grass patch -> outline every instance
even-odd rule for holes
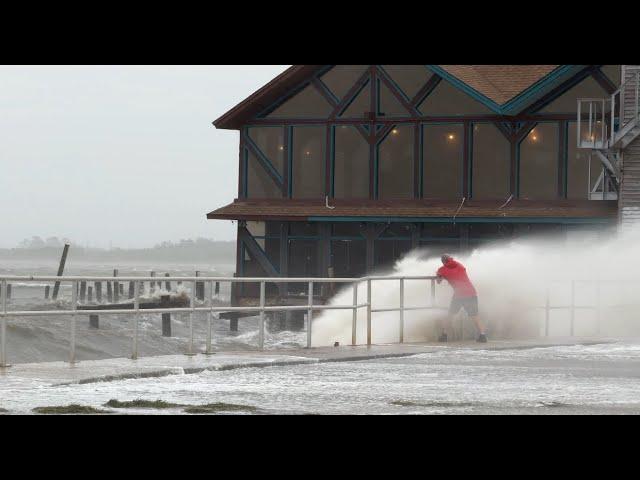
[[[394,406],[409,407],[420,407],[443,408],[466,407],[471,407],[475,405],[471,403],[457,402],[434,402],[420,403],[409,401],[393,401],[389,403]]]
[[[115,399],[112,399],[103,405],[112,408],[124,409],[129,408],[156,409],[163,409],[180,408],[185,407],[185,405],[170,403],[162,400],[158,400],[152,401],[139,399],[131,401],[126,401],[122,402]]]
[[[64,406],[57,406],[35,407],[32,411],[39,414],[52,414],[56,415],[69,414],[108,414],[113,412],[105,410],[101,410],[90,406],[86,406],[75,404]]]
[[[257,408],[253,406],[233,404],[223,403],[212,403],[210,404],[189,406],[183,409],[185,413],[194,414],[212,414],[222,412],[253,412],[257,411]]]

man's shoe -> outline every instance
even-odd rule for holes
[[[448,337],[446,333],[444,333],[438,338],[438,342],[442,343],[446,343],[448,341]]]
[[[487,338],[486,334],[480,334],[477,339],[477,342],[480,343],[487,343]]]

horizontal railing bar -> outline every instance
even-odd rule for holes
[[[448,310],[444,307],[430,306],[425,307],[404,307],[402,310],[408,311],[409,310],[415,311],[422,310]],[[391,308],[372,309],[371,312],[374,313],[397,312],[399,312],[401,309],[398,307],[389,307]]]
[[[319,283],[353,283],[365,281],[367,278],[333,278],[267,277],[208,277],[204,276],[198,277],[134,277],[130,276],[108,277],[76,276],[1,276],[0,280],[29,282],[34,281],[50,282],[97,281],[111,282],[120,281],[166,282],[167,281],[176,282],[180,281],[185,282],[212,282],[223,282],[256,283],[262,282],[269,283],[306,283],[310,282]]]

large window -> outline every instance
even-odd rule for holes
[[[317,90],[313,85],[307,85],[303,90],[287,100],[268,115],[268,118],[328,118],[333,109],[331,105]]]
[[[432,73],[423,65],[383,65],[383,68],[393,81],[403,92],[408,99],[412,99],[428,81],[432,77]]]
[[[325,194],[325,159],[326,127],[293,127],[292,147],[293,163],[292,194],[293,198],[323,198]]]
[[[580,98],[609,98],[610,96],[593,77],[589,76],[580,83],[553,101],[541,110],[542,113],[577,113],[577,100]]]
[[[252,152],[246,150],[247,160],[247,189],[246,193],[248,198],[260,199],[265,198],[282,198],[282,191],[278,186],[275,181],[265,168],[265,167]]]
[[[463,173],[464,131],[463,126],[459,124],[435,124],[423,126],[423,196],[427,198],[460,199],[462,195]]]
[[[577,125],[574,121],[568,124],[568,147],[567,170],[567,196],[569,199],[584,200],[588,200],[590,190],[594,187],[602,170],[601,164],[595,155],[590,155],[590,150],[582,149],[577,149]],[[589,163],[591,163],[591,178],[589,181]]]
[[[284,159],[285,155],[284,136],[284,131],[283,127],[252,127],[248,129],[249,137],[272,164],[281,176],[284,174]]]
[[[423,115],[430,116],[459,116],[477,114],[494,114],[489,108],[447,82],[443,80],[438,85],[426,98],[419,106],[419,110]]]
[[[414,135],[414,125],[400,125],[394,127],[378,146],[378,198],[383,199],[409,199],[414,197],[413,179]]]
[[[486,123],[474,124],[472,131],[473,139],[472,162],[472,196],[476,199],[503,199],[509,196],[510,192],[511,152],[510,142],[494,124]]]
[[[558,198],[559,139],[558,123],[538,123],[520,144],[520,161],[519,165],[520,199],[546,200]]]
[[[354,85],[357,81],[366,71],[369,65],[336,65],[329,71],[322,76],[321,80],[338,99],[342,99]]]
[[[369,198],[369,144],[360,132],[353,126],[336,126],[334,130],[334,194],[336,198]]]

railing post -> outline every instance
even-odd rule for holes
[[[7,302],[7,281],[3,279],[0,285],[0,297],[1,301],[0,322],[0,368],[5,368],[9,367],[7,360],[6,346],[6,342]]]
[[[610,141],[610,145],[614,145],[615,133],[616,130],[615,125],[615,98],[616,94],[614,93],[611,97],[611,126]]]
[[[581,117],[582,101],[578,99],[577,106],[577,147],[579,148],[581,147],[581,143],[582,133],[581,131],[582,127],[581,122],[582,124]]]
[[[213,313],[210,309],[207,316],[207,333],[205,355],[212,355],[212,321]],[[207,284],[209,289],[209,293],[207,296],[207,306],[213,309],[213,282],[209,281]]]
[[[404,302],[405,298],[404,291],[405,281],[404,283],[404,278],[400,278],[400,302],[399,309],[400,307],[399,314],[400,318],[399,319],[400,324],[399,325],[399,343],[404,343]]]
[[[260,284],[260,304],[259,327],[259,339],[258,344],[260,350],[264,350],[264,344],[265,322],[265,312],[266,290],[266,286],[263,280]]]
[[[139,288],[140,284],[137,281],[133,283],[134,308],[133,325],[132,348],[132,353],[131,360],[137,360],[138,356],[138,331],[139,309]]]
[[[195,302],[195,298],[197,287],[198,282],[194,281],[192,285],[192,293],[190,299],[189,325],[189,340],[188,351],[186,355],[191,356],[195,355],[193,346],[194,340],[193,320],[194,314]]]
[[[308,292],[308,300],[307,323],[307,348],[311,348],[312,342],[312,331],[313,309],[313,290],[314,282],[310,281],[308,287],[309,291]]]
[[[352,329],[352,340],[351,342],[352,346],[355,346],[357,342],[357,318],[358,310],[357,306],[358,302],[358,282],[353,283],[353,304]]]
[[[599,277],[596,281],[596,332],[599,336],[601,329],[601,283]]]
[[[549,337],[549,331],[550,309],[550,291],[548,286],[546,289],[546,293],[545,298],[546,296],[545,305],[545,337]]]
[[[434,279],[431,279],[431,305],[429,305],[433,308],[435,307],[436,291],[436,283]]]
[[[571,285],[571,295],[570,318],[570,336],[573,337],[575,332],[575,280],[572,280]]]
[[[70,325],[70,348],[69,363],[72,365],[76,363],[76,314],[77,310],[78,290],[78,282],[73,280],[72,285],[72,314]]]
[[[367,346],[371,346],[372,342],[372,331],[371,333],[372,325],[372,286],[371,284],[372,282],[370,278],[367,278]]]

